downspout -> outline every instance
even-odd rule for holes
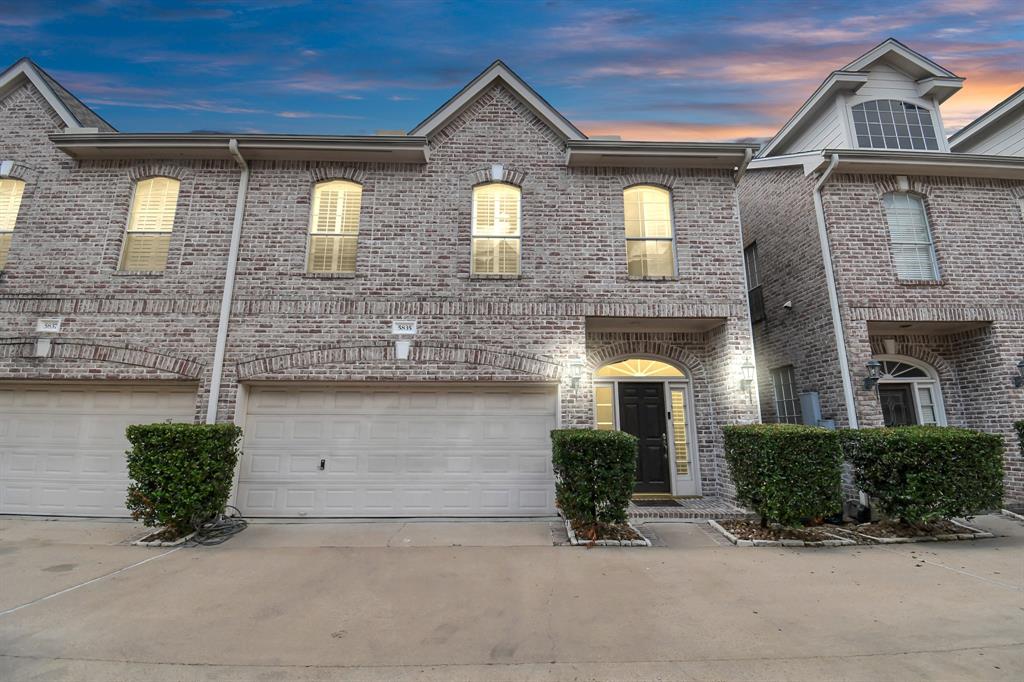
[[[821,190],[835,169],[839,161],[839,154],[832,154],[829,164],[816,183],[813,190],[813,197],[830,305],[845,399],[849,428],[858,428],[858,424],[853,385],[847,355],[845,336],[840,312],[838,296],[826,223]]]
[[[241,169],[241,174],[238,189],[220,312],[218,331],[216,341],[206,419],[207,425],[216,423],[228,329],[231,310],[238,254],[248,188],[250,171],[249,166],[239,151],[237,139],[230,139],[228,145],[229,151]]]
[[[753,154],[751,148],[745,150],[744,158],[733,175],[734,185],[733,201],[738,231],[741,268],[745,292],[749,292],[749,282],[747,277],[742,220],[738,196],[739,183],[744,176]],[[755,401],[757,417],[757,423],[762,423],[762,414],[758,380],[756,351],[754,343],[753,325],[748,304],[748,314],[747,319],[748,333],[751,343],[752,355],[751,362],[754,367],[754,378],[753,391],[757,397]]]

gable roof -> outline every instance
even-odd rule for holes
[[[35,87],[68,128],[74,129],[85,128],[93,128],[107,132],[116,132],[115,128],[66,89],[43,69],[26,57],[19,60],[0,74],[0,100],[27,80]]]
[[[833,71],[779,131],[759,151],[756,157],[761,158],[769,155],[812,121],[814,116],[831,103],[833,96],[841,92],[855,92],[868,81],[868,71],[880,61],[888,61],[915,80],[919,97],[936,97],[940,103],[959,90],[964,79],[927,58],[893,38],[889,38],[840,69]]]
[[[1020,109],[1024,108],[1024,86],[1015,92],[970,123],[951,135],[949,139],[950,147],[953,151],[958,151],[968,145],[970,141],[982,139],[985,135],[998,129],[1001,124]]]
[[[482,93],[499,80],[508,87],[529,106],[534,113],[567,140],[580,140],[587,139],[585,135],[545,100],[501,60],[496,60],[451,98],[409,132],[409,135],[427,137],[440,130],[449,122],[461,113]]]

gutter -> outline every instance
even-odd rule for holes
[[[830,162],[816,183],[812,192],[826,278],[829,299],[845,399],[849,427],[856,429],[858,425],[853,384],[848,361],[845,336],[840,311],[836,284],[821,192],[822,188],[831,176],[839,162],[839,155],[833,152]]]
[[[231,138],[228,143],[228,150],[241,168],[241,175],[238,190],[228,258],[216,341],[206,419],[207,424],[216,424],[228,329],[233,297],[233,290],[236,273],[239,248],[250,174],[249,165],[239,152],[237,139]]]

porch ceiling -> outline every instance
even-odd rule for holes
[[[987,327],[991,322],[983,321],[868,321],[868,331],[870,335],[941,335],[957,333]]]
[[[587,317],[586,322],[587,332],[704,332],[720,326],[726,322],[726,318],[664,318],[642,317]]]

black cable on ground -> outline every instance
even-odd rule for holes
[[[212,546],[221,544],[247,527],[248,523],[241,515],[239,510],[235,506],[227,505],[225,512],[210,520],[194,524],[196,533],[189,542],[196,545]]]

